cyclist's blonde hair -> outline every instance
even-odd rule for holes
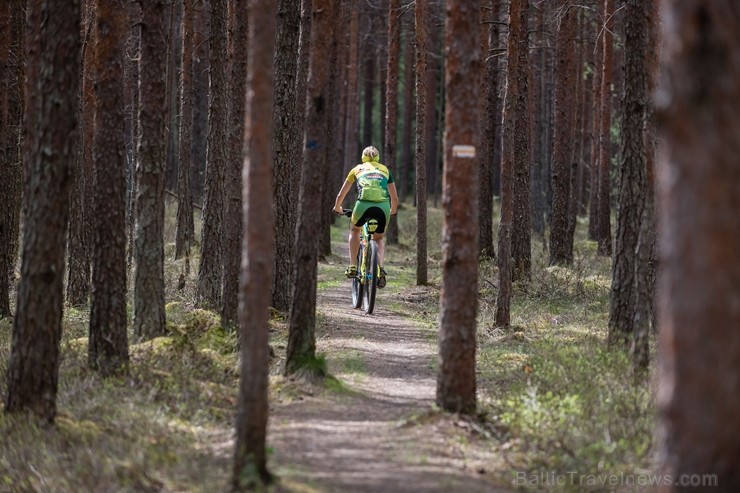
[[[362,152],[362,161],[365,162],[373,161],[377,162],[379,159],[379,151],[373,146],[367,146]]]

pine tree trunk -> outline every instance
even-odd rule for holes
[[[426,158],[427,126],[426,122],[427,100],[429,96],[426,83],[427,79],[427,32],[428,17],[426,1],[416,1],[415,6],[415,24],[416,58],[415,70],[416,76],[415,86],[416,96],[416,141],[415,160],[417,220],[417,227],[416,250],[417,256],[416,285],[426,285],[428,281],[427,264],[427,207]]]
[[[204,204],[204,184],[206,171],[208,122],[211,89],[210,85],[211,35],[212,30],[211,21],[211,15],[213,0],[192,0],[197,3],[198,8],[194,9],[193,28],[193,90],[191,160],[191,190],[194,203]],[[204,239],[200,238],[201,246]]]
[[[299,148],[294,144],[303,137],[297,133],[298,127],[296,123],[301,118],[297,111],[298,97],[297,88],[298,80],[296,76],[299,69],[299,46],[301,23],[301,0],[280,0],[278,8],[274,82],[275,80],[273,123],[274,132],[272,146],[274,157],[274,170],[273,193],[275,200],[275,243],[276,249],[273,281],[272,286],[272,306],[279,311],[286,312],[290,309],[292,287],[291,276],[295,251],[295,234],[297,209],[295,184],[300,178],[300,169]]]
[[[191,185],[193,113],[193,46],[194,34],[193,29],[194,13],[193,0],[179,0],[183,2],[182,25],[182,50],[181,73],[179,87],[180,106],[179,135],[179,158],[177,184],[177,219],[175,249],[175,259],[179,259],[185,256],[189,256],[194,237],[193,201]]]
[[[24,91],[26,96],[23,154],[28,171],[24,218],[23,254],[17,307],[13,327],[11,355],[8,365],[5,411],[10,413],[29,412],[51,423],[55,416],[59,361],[63,296],[64,250],[69,209],[69,200],[75,157],[73,143],[77,132],[80,54],[80,10],[78,2],[30,0],[26,7],[25,54],[26,74]]]
[[[201,234],[201,255],[196,288],[196,301],[200,306],[212,309],[220,309],[222,301],[221,283],[223,275],[223,247],[221,235],[223,225],[224,203],[224,176],[227,158],[228,108],[229,89],[228,84],[228,51],[227,34],[228,12],[226,0],[211,0],[212,13],[211,17],[210,54],[210,94],[208,123],[206,181]]]
[[[550,265],[567,264],[569,260],[567,247],[568,223],[568,206],[571,194],[571,163],[573,144],[571,137],[573,114],[572,92],[574,85],[573,41],[576,35],[577,11],[571,4],[570,0],[560,0],[561,18],[556,40],[555,96],[554,107],[555,114],[554,125],[554,148],[551,167],[553,192],[553,208],[550,240]]]
[[[344,139],[345,152],[344,157],[345,175],[358,162],[359,156],[359,143],[358,132],[359,110],[358,52],[359,50],[359,15],[358,11],[357,0],[350,0],[349,57],[347,67],[347,116]]]
[[[500,0],[483,0],[481,4],[481,16],[485,15],[485,4],[489,3],[491,12],[488,19],[482,16],[481,31],[482,67],[480,76],[481,80],[481,108],[485,108],[481,113],[479,155],[479,199],[478,203],[479,213],[479,251],[480,257],[490,259],[495,258],[495,251],[493,243],[493,165],[495,141],[495,129],[497,117],[498,89],[498,58],[494,51],[498,45],[498,24]]]
[[[94,62],[96,111],[93,144],[94,165],[93,182],[93,214],[94,222],[92,252],[92,289],[89,331],[88,364],[103,375],[109,375],[121,370],[128,362],[126,258],[126,213],[125,152],[123,118],[124,107],[123,68],[124,42],[126,38],[125,7],[122,0],[97,0],[95,53]]]
[[[518,58],[511,60],[510,71],[514,72],[511,76],[517,78],[515,97],[515,133],[513,171],[513,217],[511,225],[511,253],[513,264],[512,277],[515,281],[529,278],[531,273],[531,221],[530,198],[530,173],[531,159],[530,154],[529,95],[528,82],[529,62],[528,58],[529,48],[528,22],[529,14],[529,0],[523,0],[521,7],[521,31],[517,34],[516,41],[520,45],[517,52]]]
[[[569,103],[571,112],[570,125],[570,154],[569,158],[570,168],[569,172],[570,180],[570,191],[567,208],[567,224],[565,242],[566,263],[570,265],[574,260],[573,249],[575,230],[577,223],[577,213],[579,196],[578,181],[579,174],[580,130],[582,122],[582,116],[581,112],[582,106],[581,102],[584,84],[582,75],[583,67],[583,18],[581,9],[577,9],[575,13],[577,19],[574,39],[572,65],[573,86]]]
[[[442,286],[440,300],[440,367],[437,383],[437,405],[449,412],[474,413],[476,408],[476,375],[475,368],[477,299],[478,295],[478,207],[470,207],[470,203],[477,204],[478,186],[478,162],[475,158],[475,146],[478,142],[479,110],[479,74],[482,66],[480,55],[480,8],[465,0],[448,0],[445,33],[445,50],[447,57],[445,75],[445,91],[447,98],[445,109],[445,145],[443,201],[444,210],[443,233]]]
[[[634,49],[625,49],[625,93],[623,101],[621,156],[619,179],[619,197],[613,266],[608,339],[610,345],[629,347],[635,334],[633,325],[636,298],[635,283],[636,252],[646,193],[646,157],[645,128],[647,113],[647,67],[645,62],[648,33],[644,3],[633,0],[627,3],[625,33],[626,41]]]
[[[246,84],[248,73],[247,61],[248,47],[248,10],[233,3],[230,6],[230,56],[231,102],[229,110],[229,158],[226,165],[226,174],[225,185],[226,199],[223,236],[224,254],[223,293],[223,302],[221,314],[221,323],[225,326],[235,326],[238,322],[239,274],[241,263],[243,227],[242,170],[244,159],[244,139]]]
[[[388,12],[388,35],[386,77],[386,87],[385,100],[386,104],[384,126],[385,133],[384,164],[397,176],[396,154],[397,118],[398,77],[399,71],[400,37],[401,26],[400,17],[401,13],[400,6],[400,0],[391,0]],[[399,244],[398,220],[393,216],[390,221],[386,239],[389,244]]]
[[[141,54],[141,4],[136,2],[127,2],[128,30],[127,52],[124,64],[124,77],[125,119],[129,120],[129,124],[125,128],[125,143],[127,151],[127,166],[126,170],[127,188],[126,192],[127,252],[127,276],[133,266],[136,186],[135,172],[139,162],[137,143],[137,137],[139,133],[139,120],[138,115],[140,103],[139,96],[139,86],[140,78],[139,61]]]
[[[138,152],[140,162],[136,172],[137,192],[136,199],[135,270],[134,303],[134,332],[137,337],[148,339],[165,334],[164,246],[163,242],[164,226],[165,135],[167,107],[166,88],[167,83],[165,54],[166,47],[165,26],[161,19],[167,8],[166,0],[152,0],[143,4],[143,20],[140,67],[140,94]]]
[[[601,28],[601,22],[597,22],[597,38],[596,42],[592,84],[592,106],[591,110],[592,116],[592,136],[590,168],[589,226],[588,231],[588,240],[598,241],[599,195],[600,171],[601,97],[601,83],[604,63],[603,32]],[[603,2],[599,11],[603,17]],[[597,15],[597,19],[602,18]]]
[[[610,215],[611,173],[611,109],[612,103],[611,94],[613,58],[613,37],[612,32],[614,24],[613,20],[615,0],[604,0],[604,17],[607,21],[603,30],[603,68],[601,80],[601,90],[600,133],[599,137],[600,145],[599,170],[598,241],[598,255],[608,256],[612,254],[611,219]]]
[[[361,148],[370,145],[376,145],[373,141],[373,125],[372,118],[374,102],[375,84],[375,74],[376,70],[375,63],[375,55],[364,56],[362,64],[362,68],[364,72],[363,79],[363,112],[362,137]],[[368,39],[363,53],[372,53],[373,48],[369,43]],[[369,29],[373,33],[373,24],[371,19]],[[366,21],[370,17],[366,13],[365,17]]]
[[[314,369],[315,349],[317,253],[315,233],[320,227],[321,216],[315,213],[322,200],[322,187],[326,156],[325,147],[328,141],[328,116],[326,100],[332,87],[329,77],[330,65],[330,48],[333,31],[332,22],[332,0],[313,0],[310,63],[309,72],[305,138],[299,197],[294,274],[295,281],[289,318],[289,336],[285,370],[286,374],[294,374],[305,371],[310,372]]]
[[[21,54],[23,50],[23,3],[19,0],[4,2],[0,9],[0,36],[4,36],[0,44],[0,82],[0,158],[0,204],[4,204],[0,213],[0,319],[11,315],[10,308],[10,296],[11,286],[15,284],[15,269],[18,251],[19,217],[22,172],[21,167],[21,130],[23,119],[23,60]]]
[[[663,26],[665,35],[662,76],[665,105],[660,115],[666,152],[659,168],[658,218],[660,223],[660,347],[658,391],[660,472],[679,479],[684,473],[710,481],[703,489],[730,492],[740,490],[740,451],[738,444],[740,421],[736,418],[740,403],[740,331],[740,273],[738,224],[740,169],[736,160],[740,152],[740,53],[737,40],[740,29],[740,6],[735,2],[710,2],[692,0],[666,2]],[[674,492],[688,490],[667,484],[660,492]],[[629,7],[636,8],[636,2],[630,0]]]
[[[243,174],[244,226],[242,244],[243,267],[240,278],[240,303],[239,314],[241,349],[241,372],[232,485],[233,492],[262,490],[256,482],[268,483],[272,478],[266,467],[268,451],[266,444],[268,415],[269,327],[269,308],[272,295],[267,287],[272,279],[274,247],[274,223],[273,202],[271,198],[273,158],[271,125],[273,110],[273,68],[276,22],[272,3],[259,0],[250,0],[249,5],[248,72],[246,86],[245,156]]]
[[[93,220],[91,216],[92,206],[93,154],[93,128],[95,113],[95,100],[93,90],[93,70],[94,44],[96,40],[96,30],[95,21],[96,11],[95,0],[81,0],[84,24],[81,59],[82,65],[81,84],[80,115],[79,119],[80,127],[77,157],[70,201],[70,218],[68,240],[69,244],[66,293],[68,304],[78,308],[87,304],[90,292],[92,226]]]
[[[404,69],[403,74],[404,80],[403,111],[402,155],[398,173],[397,186],[400,203],[404,203],[411,188],[410,181],[412,163],[412,117],[414,114],[414,82],[415,78],[414,69],[414,56],[415,56],[413,23],[406,21],[406,32],[404,36],[404,60],[403,65]]]
[[[533,232],[543,241],[545,233],[545,191],[543,169],[545,168],[543,147],[545,138],[546,116],[547,115],[544,103],[544,87],[546,54],[545,49],[545,38],[544,7],[540,6],[536,8],[535,21],[535,31],[537,35],[536,49],[530,53],[536,61],[530,64],[530,78],[529,91],[531,104],[530,109],[531,160],[530,177],[531,223]]]

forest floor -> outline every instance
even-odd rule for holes
[[[634,487],[635,477],[653,471],[653,395],[651,382],[632,383],[626,354],[605,349],[610,262],[595,255],[595,245],[582,238],[586,225],[578,224],[575,263],[569,268],[547,267],[543,247],[533,240],[533,279],[515,287],[511,331],[492,328],[496,273],[490,262],[481,263],[477,358],[478,414],[471,418],[443,413],[434,406],[437,369],[437,321],[439,305],[441,209],[429,207],[429,286],[415,287],[415,215],[412,207],[400,211],[401,246],[390,247],[387,254],[388,286],[379,293],[372,317],[350,307],[349,281],[342,276],[346,261],[346,220],[332,228],[334,254],[319,263],[317,318],[317,349],[331,376],[322,382],[295,381],[281,376],[287,337],[285,316],[275,313],[271,321],[271,345],[275,352],[270,379],[269,466],[278,479],[270,491],[299,493],[344,492],[649,491],[649,487]],[[131,342],[129,374],[104,380],[86,368],[88,309],[65,308],[56,426],[48,429],[22,417],[5,415],[0,408],[0,492],[222,492],[229,481],[233,451],[233,430],[238,392],[239,362],[234,331],[222,328],[216,314],[193,307],[193,288],[197,270],[192,268],[185,291],[175,289],[184,262],[166,261],[168,336],[142,343]],[[10,320],[0,320],[0,375],[5,375],[10,348]],[[174,215],[169,209],[166,255],[171,259]],[[5,379],[0,377],[0,396],[6,393]],[[620,477],[617,487],[603,483]]]

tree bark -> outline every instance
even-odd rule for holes
[[[163,242],[164,228],[165,133],[167,108],[166,87],[166,61],[164,55],[167,46],[163,19],[168,3],[164,0],[151,0],[142,4],[143,12],[140,66],[140,94],[138,152],[140,161],[136,173],[137,191],[136,198],[135,259],[136,263],[134,297],[134,332],[137,337],[148,339],[165,334],[164,246]]]
[[[482,17],[481,32],[482,63],[481,78],[481,108],[485,108],[481,113],[481,125],[479,151],[479,233],[479,254],[481,258],[494,259],[495,255],[493,240],[493,166],[495,147],[495,129],[497,117],[498,97],[498,58],[495,53],[498,46],[499,29],[498,24],[500,4],[500,0],[481,1],[482,16],[483,15],[485,3],[489,3],[491,11],[487,19]]]
[[[568,209],[571,192],[571,161],[573,145],[571,134],[573,111],[572,91],[573,87],[573,41],[576,35],[577,11],[571,4],[571,0],[560,0],[561,19],[556,39],[556,69],[554,112],[555,110],[554,131],[554,148],[551,167],[553,192],[553,209],[550,240],[550,265],[565,264],[569,262],[567,247]]]
[[[426,285],[428,281],[427,234],[427,200],[426,165],[427,126],[426,122],[427,100],[429,96],[426,83],[427,75],[427,61],[428,17],[426,0],[415,2],[415,26],[416,56],[415,67],[416,79],[415,83],[416,99],[416,142],[415,157],[417,224],[416,250],[417,256],[416,285]]]
[[[271,197],[273,160],[271,126],[273,107],[273,69],[275,34],[275,18],[273,4],[259,0],[250,0],[249,5],[249,33],[248,44],[245,137],[246,148],[243,175],[244,228],[242,242],[243,266],[240,279],[240,302],[241,374],[232,483],[232,492],[260,490],[255,471],[261,483],[268,483],[272,478],[267,469],[267,452],[266,441],[268,416],[269,320],[270,291],[264,288],[271,282],[275,239],[270,232],[274,229],[273,204]]]
[[[450,412],[474,413],[476,408],[476,379],[475,374],[476,324],[478,289],[478,207],[470,207],[470,203],[476,204],[478,192],[478,162],[475,158],[475,146],[478,142],[479,108],[479,81],[477,76],[481,68],[480,51],[480,7],[464,0],[448,0],[445,33],[445,49],[447,57],[445,75],[445,91],[447,98],[445,109],[445,150],[443,196],[442,201],[444,209],[443,232],[442,288],[440,298],[440,368],[437,383],[437,404],[443,409]]]
[[[193,90],[191,160],[191,191],[194,202],[203,204],[207,156],[207,142],[210,96],[211,88],[209,84],[210,79],[211,39],[211,13],[213,0],[194,0],[194,4],[193,35]]]
[[[289,338],[287,350],[285,373],[289,375],[304,372],[312,373],[316,366],[312,364],[315,359],[316,288],[318,252],[313,236],[320,226],[321,216],[315,212],[321,204],[323,189],[323,170],[327,169],[325,163],[328,140],[328,117],[326,101],[331,87],[329,76],[330,47],[333,31],[332,21],[332,0],[314,0],[312,13],[311,48],[310,55],[305,138],[299,197],[294,274],[295,281],[289,318]]]
[[[68,238],[69,245],[66,289],[67,301],[71,306],[80,307],[87,304],[90,293],[92,239],[92,227],[94,219],[90,216],[92,211],[93,173],[93,129],[95,113],[94,80],[94,60],[96,36],[96,7],[95,0],[80,0],[82,7],[82,19],[84,23],[81,58],[82,68],[81,78],[80,119],[80,128],[77,152],[78,155],[74,173],[70,203],[70,218]]]
[[[126,258],[126,193],[125,170],[126,166],[123,119],[123,66],[124,44],[126,39],[125,8],[122,0],[97,0],[95,53],[94,62],[96,111],[93,141],[94,168],[93,179],[93,211],[94,223],[92,253],[92,289],[89,334],[88,361],[89,366],[104,375],[110,375],[123,369],[128,362]]]
[[[413,30],[413,24],[407,21],[406,32],[404,36],[404,42],[403,83],[404,87],[403,98],[403,116],[402,153],[400,164],[398,168],[398,173],[397,186],[400,204],[406,201],[410,188],[410,178],[412,163],[412,117],[414,114],[414,61],[415,53],[414,42],[415,34]]]
[[[182,54],[180,83],[179,87],[180,99],[179,142],[177,188],[177,218],[175,249],[175,259],[179,259],[185,256],[189,256],[194,237],[193,201],[191,183],[192,154],[191,150],[193,125],[193,67],[194,13],[193,0],[181,0],[183,5],[182,22]]]
[[[5,411],[11,413],[27,411],[50,423],[56,415],[56,406],[63,299],[64,248],[69,208],[69,197],[75,160],[74,145],[77,130],[80,53],[80,7],[77,1],[48,1],[32,0],[27,3],[25,41],[26,83],[24,158],[29,173],[25,201],[23,253],[20,282],[13,328],[11,353],[8,367]]]
[[[521,20],[516,38],[516,42],[520,45],[517,52],[518,58],[512,59],[509,71],[514,72],[511,76],[517,78],[514,95],[515,101],[515,133],[513,171],[513,216],[511,226],[511,232],[512,280],[518,280],[529,279],[531,272],[531,221],[530,198],[530,173],[531,159],[530,155],[529,94],[528,82],[529,62],[528,58],[529,50],[529,32],[528,28],[529,10],[529,0],[523,0],[521,7]]]
[[[347,67],[347,121],[345,129],[344,143],[345,151],[344,158],[345,174],[358,162],[360,152],[358,131],[359,111],[358,55],[359,47],[359,15],[358,11],[357,0],[350,0],[349,57]]]
[[[242,183],[242,169],[244,161],[244,139],[246,84],[248,73],[247,61],[248,51],[248,10],[233,2],[230,6],[230,32],[231,102],[229,110],[229,159],[226,166],[226,176],[225,185],[226,199],[223,236],[224,254],[223,289],[223,303],[221,313],[221,321],[223,326],[232,326],[238,323],[239,272],[241,265],[243,216]]]
[[[396,158],[397,118],[398,109],[397,105],[401,22],[400,23],[401,5],[400,0],[391,0],[388,9],[388,34],[386,79],[385,112],[384,163],[393,174],[397,172]],[[394,216],[390,221],[387,238],[388,244],[399,244],[398,223]]]
[[[210,53],[210,94],[208,123],[206,180],[201,237],[201,255],[196,288],[196,302],[199,306],[212,309],[220,309],[222,301],[223,249],[221,234],[223,225],[224,203],[224,176],[227,158],[228,106],[229,89],[228,84],[228,54],[227,31],[228,13],[227,0],[211,0],[212,11],[211,18]]]
[[[625,37],[633,49],[625,49],[624,78],[625,82],[622,121],[621,163],[619,177],[619,196],[612,276],[608,341],[610,345],[619,345],[628,349],[634,336],[635,295],[635,280],[636,252],[646,192],[646,155],[645,128],[647,113],[647,67],[645,62],[648,40],[647,19],[644,2],[627,1]]]
[[[596,22],[597,34],[592,84],[592,140],[590,168],[589,226],[588,235],[589,240],[598,241],[599,195],[600,173],[600,165],[601,103],[601,85],[604,61],[603,36],[602,22]],[[598,2],[602,5],[597,16],[597,20],[603,18],[604,2]]]
[[[665,35],[660,116],[665,144],[658,175],[659,189],[660,294],[659,389],[657,396],[661,473],[678,478],[683,474],[706,475],[714,479],[713,488],[706,484],[704,489],[730,492],[740,490],[740,450],[738,443],[740,424],[736,417],[740,404],[740,380],[737,376],[740,362],[740,263],[740,238],[737,212],[740,208],[740,169],[737,164],[740,142],[737,137],[740,130],[740,55],[738,37],[740,30],[740,5],[733,2],[692,1],[666,1],[663,26]],[[661,493],[688,490],[672,484],[661,487]]]
[[[15,284],[15,269],[18,251],[19,219],[22,172],[21,165],[21,148],[23,113],[23,60],[22,56],[23,44],[23,3],[19,0],[11,0],[0,5],[0,31],[3,38],[0,44],[0,84],[2,94],[0,98],[0,203],[4,205],[0,211],[0,319],[11,316],[10,305],[10,296],[11,286]]]
[[[531,160],[530,177],[531,223],[533,232],[544,244],[545,226],[545,177],[544,172],[545,164],[544,160],[545,156],[544,147],[546,127],[545,89],[544,85],[546,66],[545,24],[544,13],[544,5],[536,6],[535,19],[536,49],[530,53],[534,60],[530,65],[530,72],[529,91],[531,104],[530,111]]]
[[[299,47],[301,20],[301,0],[281,0],[278,5],[276,48],[275,53],[275,79],[273,126],[276,130],[273,136],[274,171],[273,194],[276,203],[275,208],[276,213],[274,230],[276,251],[272,289],[272,306],[279,311],[286,312],[290,309],[292,282],[291,276],[295,251],[295,235],[297,208],[295,184],[300,178],[300,167],[299,150],[294,143],[303,137],[298,132],[297,123],[300,117],[297,113],[298,91]]]
[[[613,58],[613,37],[612,32],[614,24],[613,19],[614,14],[615,0],[604,0],[604,11],[605,25],[603,31],[603,69],[601,81],[601,104],[600,119],[601,123],[599,139],[600,143],[599,172],[598,250],[599,255],[608,256],[612,255],[612,247],[610,203],[611,185],[611,112],[612,101],[611,94]]]

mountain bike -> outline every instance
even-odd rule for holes
[[[374,308],[377,289],[377,284],[380,271],[380,267],[378,257],[378,246],[373,236],[377,228],[378,224],[377,220],[371,219],[364,224],[361,230],[360,241],[360,247],[357,257],[357,274],[352,280],[352,304],[354,308],[362,308],[366,314],[372,314]],[[352,209],[343,209],[343,214],[347,217],[352,217]]]

